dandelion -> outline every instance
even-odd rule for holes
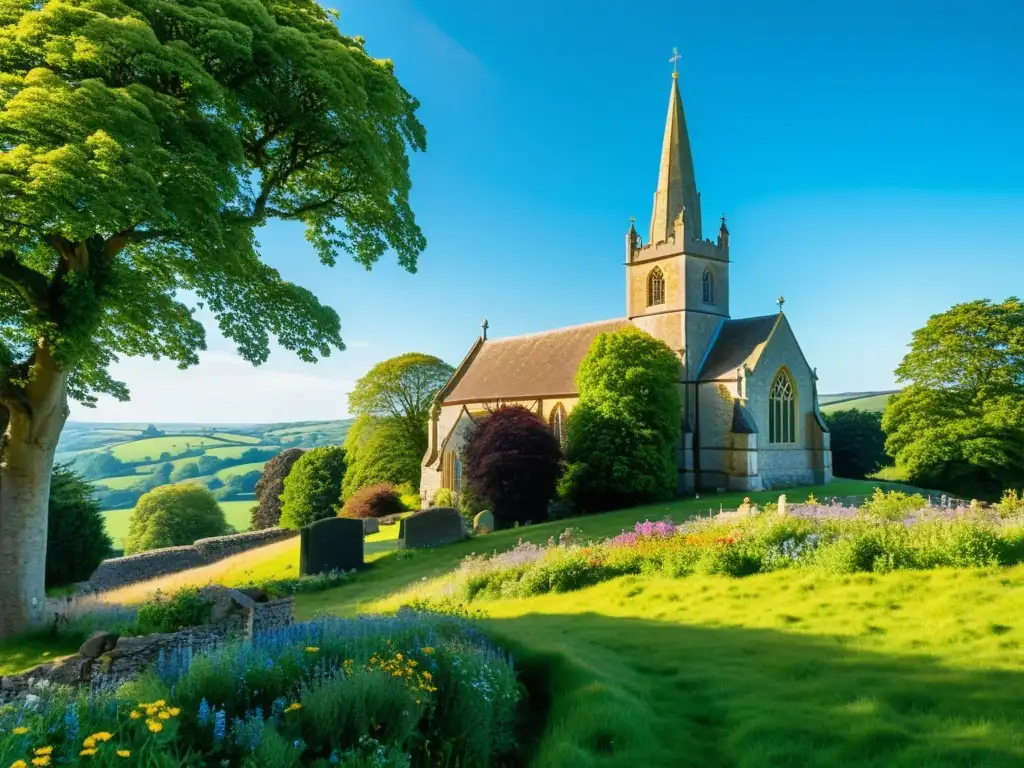
[[[167,720],[171,718],[170,713],[166,710],[159,712],[157,717],[161,720]]]
[[[12,729],[12,733],[15,735],[23,735],[29,732],[29,728],[23,726],[19,726]]]
[[[149,719],[146,723],[148,730],[153,733],[160,733],[163,729],[163,724],[159,720]]]
[[[33,753],[37,756],[51,755],[53,751],[53,747],[48,745],[36,749]]]
[[[83,748],[92,748],[96,747],[96,740],[94,737],[90,736],[83,741]]]
[[[170,707],[167,711],[170,717],[177,717],[181,711],[179,707]]]
[[[139,711],[135,710],[134,710],[130,712],[129,717],[134,720],[135,719],[139,719],[143,716]]]
[[[80,751],[80,756],[91,756],[97,754],[97,748],[85,748]]]
[[[131,756],[131,751],[126,749],[121,749],[116,751],[116,756],[123,758],[127,758]]]
[[[307,653],[314,654],[319,652],[320,651],[319,647],[315,647],[309,646],[311,647],[305,647],[304,650]]]
[[[23,760],[19,759],[11,764],[10,768],[28,768],[27,763]]]
[[[98,741],[103,742],[107,742],[113,738],[113,734],[106,732],[99,732],[90,737]]]
[[[286,713],[298,710],[302,708],[301,703],[297,702],[293,702],[284,710]]]
[[[52,758],[48,755],[33,758],[32,763],[33,766],[39,766],[37,767],[47,766],[51,764]]]

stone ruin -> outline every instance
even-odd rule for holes
[[[300,576],[313,575],[333,571],[349,571],[363,566],[364,524],[362,520],[336,517],[317,521],[300,530]]]

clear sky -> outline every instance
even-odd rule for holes
[[[428,131],[428,152],[413,158],[413,207],[429,242],[416,275],[406,274],[388,256],[369,273],[352,263],[320,267],[296,226],[272,225],[259,235],[265,257],[289,279],[309,287],[340,313],[347,350],[311,366],[278,349],[260,369],[241,362],[209,323],[209,350],[198,367],[183,373],[164,363],[125,359],[114,370],[133,390],[130,404],[103,399],[96,410],[73,406],[72,420],[256,422],[344,418],[351,383],[382,359],[407,351],[431,352],[457,365],[488,317],[492,338],[621,316],[624,311],[623,240],[631,215],[646,234],[668,100],[673,45],[681,49],[680,79],[707,232],[715,233],[720,212],[728,214],[732,248],[731,307],[733,317],[772,313],[779,295],[824,393],[889,388],[912,330],[956,302],[1024,294],[1024,7],[1018,0],[863,0],[857,3],[659,0],[520,0],[512,4],[465,0],[339,0],[343,33],[364,36],[371,54],[395,60],[398,78],[422,103],[420,116]]]

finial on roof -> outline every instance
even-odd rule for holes
[[[723,213],[721,217],[720,235],[727,236],[729,233],[726,223],[726,215]]]
[[[786,301],[784,297],[780,295],[776,300],[779,308],[779,309],[780,314],[783,310],[783,307]]]
[[[482,338],[485,342],[487,339],[487,333],[489,326],[488,320],[486,318],[481,322],[482,334]]]
[[[677,47],[673,47],[673,56],[669,60],[673,65],[673,79],[678,79],[677,63],[681,58]]]

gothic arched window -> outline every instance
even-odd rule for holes
[[[566,412],[564,406],[559,402],[552,411],[550,418],[551,429],[560,446],[564,446],[566,435]]]
[[[650,272],[648,279],[648,306],[659,305],[665,303],[665,281],[664,276],[660,268],[656,267]]]
[[[703,300],[703,304],[714,305],[717,303],[715,276],[713,268],[709,266],[704,270],[702,278]]]
[[[791,443],[796,442],[796,411],[795,390],[791,376],[785,369],[780,369],[772,383],[769,395],[769,443]]]

